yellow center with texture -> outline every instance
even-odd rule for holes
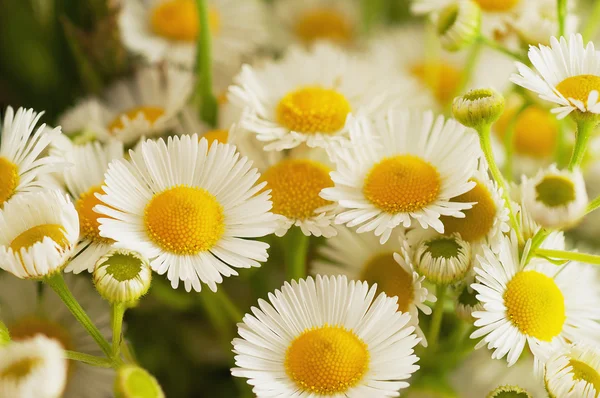
[[[291,131],[309,134],[321,133],[326,134],[332,134],[337,132],[344,127],[347,116],[351,110],[348,100],[340,93],[333,89],[312,86],[301,88],[285,95],[280,101],[276,109],[276,116],[277,122]]]
[[[65,231],[62,225],[56,224],[42,224],[33,227],[23,232],[13,239],[9,246],[13,251],[18,252],[23,248],[28,249],[35,244],[42,241],[47,237],[54,241],[63,250],[68,247],[69,243],[65,234]]]
[[[140,114],[144,116],[144,119],[148,121],[152,125],[162,116],[164,115],[164,109],[160,107],[148,106],[142,106],[140,107],[136,107],[120,114],[116,116],[114,120],[108,125],[108,129],[112,132],[119,130],[121,130],[125,127],[122,120],[122,116],[125,116],[127,119],[132,120],[136,119]]]
[[[502,12],[512,10],[515,6],[519,4],[520,0],[474,0],[480,7],[483,11],[492,12]]]
[[[195,41],[199,33],[199,29],[198,16],[196,2],[193,0],[169,0],[161,2],[151,11],[150,20],[150,25],[155,33],[170,40],[187,42],[191,42]],[[220,28],[220,17],[216,10],[209,8],[208,16],[210,31],[214,34],[219,32]]]
[[[304,159],[287,159],[279,162],[265,171],[262,176],[262,180],[267,182],[265,189],[272,189],[271,198],[273,205],[272,212],[294,220],[304,220],[315,215],[315,210],[332,203],[318,196],[323,189],[334,185],[329,175],[329,168],[315,161]]]
[[[577,76],[569,77],[560,82],[556,87],[556,90],[562,94],[566,99],[572,98],[581,101],[587,105],[587,102],[590,92],[595,90],[600,93],[600,76],[592,75],[579,75]]]
[[[111,239],[105,238],[99,235],[99,228],[100,224],[98,221],[98,217],[108,218],[108,216],[97,213],[92,209],[98,204],[105,205],[94,195],[97,194],[103,195],[104,193],[101,186],[94,186],[87,191],[81,194],[75,205],[79,217],[80,229],[80,235],[94,242],[110,244],[110,243],[115,242]]]
[[[292,341],[286,352],[285,363],[285,369],[287,374],[296,384],[303,391],[319,395],[329,395],[342,394],[359,383],[369,368],[370,357],[367,345],[352,331],[339,326],[332,326],[326,325],[321,327],[306,330]]]
[[[305,43],[310,44],[317,40],[328,40],[340,44],[346,44],[352,40],[353,33],[352,26],[348,20],[339,12],[333,9],[325,8],[320,8],[309,11],[300,16],[295,26],[295,32],[299,39]]]
[[[575,381],[583,381],[587,383],[592,386],[596,391],[596,398],[600,392],[600,375],[597,370],[592,367],[586,363],[573,359],[569,360],[569,364],[572,368],[571,372],[572,376]]]
[[[14,163],[3,157],[0,157],[0,208],[2,208],[4,203],[13,196],[20,181],[20,178],[18,168]]]
[[[146,206],[144,214],[144,222],[148,236],[155,244],[164,250],[179,255],[192,255],[209,250],[219,241],[225,230],[225,223],[224,210],[214,195],[201,188],[179,185],[156,194]]]
[[[565,301],[562,293],[552,278],[536,271],[519,271],[507,284],[504,296],[504,302],[506,309],[506,316],[519,331],[528,336],[536,338],[542,341],[550,341],[561,333],[566,318],[565,311]]]
[[[441,188],[441,183],[439,174],[435,167],[417,156],[409,155],[399,155],[384,159],[373,167],[366,176],[363,188],[363,192],[366,198],[378,208],[383,211],[393,214],[419,211],[436,200]]]
[[[384,292],[387,296],[392,297],[396,296],[398,299],[399,310],[403,312],[407,312],[414,299],[413,275],[408,272],[394,260],[393,253],[383,253],[372,258],[365,265],[359,278],[358,279],[366,281],[371,285],[376,283],[378,286],[378,293]]]

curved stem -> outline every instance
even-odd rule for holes
[[[587,120],[577,120],[577,128],[575,146],[573,150],[570,162],[568,167],[571,172],[573,170],[580,165],[583,159],[586,152],[589,139],[594,128],[596,123],[595,121]]]
[[[212,127],[216,127],[218,107],[217,101],[212,91],[212,73],[211,50],[211,39],[207,1],[205,0],[196,0],[200,29],[198,37],[196,66],[198,82],[196,91],[200,101],[200,118]]]
[[[44,282],[50,286],[58,295],[78,321],[96,341],[105,354],[109,357],[111,357],[112,353],[111,347],[104,337],[72,294],[65,283],[62,273],[58,273],[43,280]]]
[[[513,51],[507,48],[495,41],[487,38],[481,35],[478,40],[482,43],[494,50],[504,54],[515,59],[516,60],[526,64],[528,63],[528,59],[523,55]]]
[[[564,251],[560,250],[542,249],[537,249],[535,253],[540,256],[544,257],[548,257],[553,259],[557,259],[575,261],[596,265],[600,265],[600,255],[595,255],[583,253]]]
[[[82,362],[93,366],[106,368],[110,368],[116,366],[112,360],[83,353],[72,351],[65,351],[65,358],[71,360]]]
[[[447,285],[436,285],[436,293],[437,301],[434,308],[432,318],[427,337],[429,348],[432,354],[436,351],[439,341],[439,335],[441,328],[441,324],[443,316],[444,310],[444,304],[446,296],[447,289]]]
[[[112,358],[118,358],[120,354],[122,338],[122,327],[124,314],[126,310],[126,305],[123,303],[117,303],[112,305]]]
[[[586,210],[586,214],[591,212],[595,210],[599,207],[600,207],[600,196],[598,196],[589,203]]]
[[[288,281],[301,279],[306,277],[306,265],[307,253],[309,245],[309,237],[304,234],[299,227],[294,226],[289,230],[284,238],[285,240],[284,255],[286,267],[286,279]]]
[[[231,299],[227,293],[222,287],[215,292],[216,297],[219,301],[224,310],[232,321],[236,323],[241,321],[243,317],[243,313],[238,307]]]

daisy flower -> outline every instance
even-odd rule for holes
[[[480,267],[476,267],[477,282],[471,286],[478,292],[477,298],[484,305],[484,310],[472,313],[476,320],[475,325],[478,329],[470,336],[475,339],[483,337],[475,348],[486,346],[494,350],[491,358],[500,359],[506,355],[509,366],[516,362],[527,345],[539,361],[544,362],[552,350],[568,341],[587,342],[591,344],[598,344],[600,334],[600,310],[597,305],[599,299],[597,287],[584,267],[574,263],[558,266],[539,259],[533,264],[525,265],[520,263],[518,245],[513,232],[512,237],[505,237],[498,255],[489,249],[484,249],[484,257],[480,259]],[[527,258],[527,246],[522,257]]]
[[[12,343],[0,349],[0,397],[17,397],[56,398],[62,396],[67,375],[67,366],[63,350],[58,343],[43,336],[39,335],[24,341]]]
[[[512,21],[510,25],[515,30],[523,44],[530,45],[537,45],[541,44],[546,45],[550,44],[550,39],[559,29],[559,21],[556,4],[556,0],[538,0],[530,1],[522,1],[522,7],[515,20]],[[578,32],[579,20],[578,16],[574,14],[577,2],[576,1],[567,2],[567,13],[565,17],[565,32],[569,34]]]
[[[595,49],[593,42],[589,42],[585,48],[581,34],[571,34],[568,39],[551,37],[550,47],[542,45],[538,47],[530,47],[528,55],[535,71],[521,63],[517,63],[518,73],[513,75],[511,79],[514,83],[538,94],[540,98],[559,105],[551,111],[558,114],[558,118],[562,119],[574,111],[595,114],[600,113],[600,106],[598,102],[600,86],[600,55]]]
[[[274,3],[274,10],[277,26],[278,40],[286,44],[293,42],[309,45],[321,40],[325,40],[340,45],[350,45],[356,42],[360,32],[360,3],[355,0],[306,0],[301,2],[294,0],[281,0]]]
[[[116,138],[128,145],[134,143],[143,136],[159,135],[175,127],[177,115],[188,101],[194,86],[192,74],[171,67],[163,68],[157,67],[143,67],[136,72],[133,78],[117,82],[108,88],[101,98],[90,98],[84,100],[68,111],[61,117],[60,122],[64,124],[67,135],[82,136],[83,142],[95,139],[105,142],[112,138]]]
[[[72,255],[79,236],[79,222],[77,212],[68,197],[57,191],[40,191],[21,194],[8,202],[0,212],[0,268],[13,274],[19,278],[30,279],[43,278],[63,270]]]
[[[116,160],[109,165],[102,188],[106,194],[98,196],[104,205],[95,206],[95,211],[109,218],[99,218],[101,236],[115,240],[129,249],[137,251],[150,260],[152,269],[166,275],[175,289],[181,280],[189,292],[192,287],[197,291],[201,290],[200,280],[215,292],[225,276],[238,275],[234,268],[257,267],[267,259],[268,244],[259,241],[243,239],[261,237],[274,232],[277,218],[270,211],[269,191],[261,191],[266,183],[255,184],[261,176],[246,157],[240,158],[233,145],[214,143],[209,148],[207,139],[199,140],[197,135],[185,136],[144,142],[139,151],[130,151],[131,160]]]
[[[416,273],[411,262],[404,255],[401,241],[404,237],[397,233],[392,238],[382,245],[374,235],[366,234],[358,234],[347,227],[339,227],[337,235],[325,241],[324,245],[319,248],[319,254],[322,259],[317,259],[311,266],[313,274],[330,275],[345,275],[351,280],[360,280],[365,281],[370,285],[377,284],[379,293],[384,293],[389,297],[397,297],[399,310],[411,314],[412,321],[417,327],[416,331],[425,347],[427,343],[423,334],[418,326],[418,310],[427,315],[431,315],[431,309],[425,302],[435,302],[436,298],[424,285],[424,278]]]
[[[71,150],[63,154],[74,166],[64,170],[64,179],[67,190],[74,199],[75,205],[79,218],[80,238],[74,252],[74,259],[65,267],[66,272],[80,273],[85,270],[92,273],[96,261],[110,250],[114,242],[113,240],[100,236],[98,217],[101,216],[92,209],[101,202],[96,195],[103,194],[102,187],[104,176],[110,162],[115,159],[123,158],[123,144],[115,139],[104,145],[94,142],[79,146],[73,146]]]
[[[57,157],[42,154],[52,141],[56,139],[61,133],[60,127],[49,129],[44,123],[35,129],[43,113],[37,113],[30,109],[19,108],[15,113],[10,105],[6,110],[0,132],[0,209],[10,198],[21,192],[27,192],[47,187],[39,177],[61,169],[64,165],[64,161]]]
[[[123,41],[130,50],[143,56],[152,63],[166,61],[190,67],[194,65],[197,41],[200,28],[196,2],[192,0],[133,0],[124,2],[119,19],[120,30]],[[216,71],[222,68],[238,67],[244,58],[253,53],[268,40],[265,17],[265,8],[260,0],[246,0],[242,2],[234,0],[208,0],[208,17],[212,43],[212,54]]]
[[[56,293],[46,285],[41,286],[33,281],[19,280],[3,274],[0,278],[0,316],[6,324],[14,341],[26,340],[37,335],[42,335],[59,343],[62,349],[81,352],[90,355],[103,356],[103,353],[94,340],[72,315]],[[77,361],[69,361],[66,385],[63,395],[58,395],[65,398],[104,398],[113,394],[114,369],[91,366]],[[111,336],[111,313],[109,305],[100,297],[89,280],[73,275],[65,275],[66,284],[86,312],[105,338],[110,342]]]
[[[412,82],[374,66],[365,60],[349,55],[341,49],[321,42],[308,51],[301,47],[292,47],[282,59],[265,63],[261,68],[244,65],[229,90],[228,98],[236,107],[247,110],[240,121],[241,127],[256,134],[258,140],[266,143],[265,150],[280,150],[293,148],[305,142],[311,147],[323,147],[329,142],[347,134],[346,119],[350,113],[376,114],[392,103],[419,104],[421,98]]]
[[[414,326],[409,326],[410,314],[399,312],[396,299],[382,294],[375,298],[377,286],[370,287],[364,282],[348,281],[345,276],[331,277],[316,276],[285,284],[282,288],[269,295],[269,302],[260,299],[257,307],[252,307],[252,314],[246,314],[238,327],[239,338],[233,340],[236,368],[232,369],[233,376],[247,378],[257,397],[322,397],[335,396],[354,397],[377,396],[399,396],[398,390],[409,386],[405,380],[420,367],[414,364],[418,361],[413,349],[420,339],[414,334]]]
[[[393,230],[400,226],[409,227],[415,223],[423,228],[431,227],[441,233],[445,229],[439,216],[465,217],[461,211],[470,208],[473,203],[454,202],[450,200],[471,190],[476,184],[469,180],[475,170],[480,153],[477,137],[453,120],[445,120],[443,116],[435,118],[432,112],[421,113],[391,110],[387,114],[371,121],[365,117],[350,118],[350,140],[348,144],[332,146],[329,153],[338,168],[331,174],[335,187],[324,189],[321,195],[324,199],[337,202],[342,209],[336,218],[336,223],[351,227],[360,225],[358,233],[372,231],[381,238],[382,243],[388,240]]]
[[[545,365],[544,381],[550,397],[581,398],[596,398],[600,392],[600,350],[595,346],[590,346],[583,344],[572,344],[555,353]]]

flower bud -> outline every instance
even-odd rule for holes
[[[457,233],[450,236],[436,235],[435,237],[423,240],[415,248],[413,254],[413,262],[416,266],[417,272],[432,282],[438,284],[449,284],[461,281],[466,275],[471,268],[472,262],[472,253],[470,244],[459,237]]]
[[[436,30],[443,48],[449,51],[458,51],[472,44],[477,38],[480,32],[481,16],[481,9],[477,4],[470,0],[462,0],[456,3],[452,3],[442,10],[437,19],[436,24]]]
[[[517,386],[511,386],[507,385],[505,386],[501,386],[490,392],[487,396],[487,398],[532,398],[532,395],[523,389]]]
[[[115,382],[115,396],[118,398],[164,398],[165,396],[158,382],[152,375],[142,368],[132,365],[124,365],[118,369],[117,376]]]
[[[484,309],[483,305],[477,298],[477,292],[472,289],[468,284],[461,284],[457,290],[458,294],[456,300],[456,314],[458,318],[471,323],[475,321],[475,319],[472,315],[473,312],[478,311],[483,311]]]
[[[456,97],[453,102],[452,110],[455,119],[465,126],[477,129],[483,126],[490,125],[498,119],[504,111],[505,101],[503,96],[492,88],[485,89],[474,89],[461,96]]]
[[[147,292],[150,286],[152,273],[147,259],[143,257],[138,253],[127,249],[113,249],[104,256],[99,259],[95,266],[93,277],[96,288],[103,298],[112,303],[130,303],[136,301]]]
[[[4,346],[10,343],[11,340],[9,331],[5,324],[4,323],[0,321],[0,347]]]

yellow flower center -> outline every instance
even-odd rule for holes
[[[80,229],[80,235],[95,242],[111,244],[109,243],[115,242],[111,239],[102,237],[99,234],[99,225],[98,218],[100,217],[107,218],[108,216],[98,214],[92,209],[99,204],[105,204],[96,198],[95,194],[105,194],[101,186],[95,186],[82,194],[76,202],[75,205],[79,217]]]
[[[565,304],[563,295],[553,279],[537,271],[520,271],[508,282],[504,296],[504,303],[506,307],[506,315],[513,325],[518,328],[521,333],[538,339],[542,341],[550,341],[561,333],[566,318],[565,313]]]
[[[198,15],[196,5],[194,0],[167,0],[162,2],[152,10],[150,21],[153,31],[157,34],[170,40],[191,42],[196,40],[199,30]],[[208,17],[210,30],[212,34],[218,33],[220,28],[220,17],[217,11],[210,7]]]
[[[359,383],[368,369],[370,358],[368,347],[355,333],[340,326],[332,326],[326,325],[318,328],[306,330],[292,341],[286,352],[285,367],[287,375],[303,390],[318,395],[333,395],[343,393]]]
[[[412,75],[416,77],[426,86],[431,90],[433,94],[440,104],[446,104],[450,102],[457,93],[458,88],[462,80],[462,71],[451,65],[440,63],[423,63],[412,66],[411,71]]]
[[[309,44],[319,39],[332,41],[341,44],[346,44],[352,40],[353,32],[351,23],[342,15],[337,10],[326,8],[322,8],[309,11],[300,16],[295,26],[295,33],[304,43]]]
[[[120,114],[108,125],[108,129],[112,132],[123,129],[124,125],[121,119],[123,115],[130,120],[133,120],[137,118],[139,114],[142,114],[147,121],[152,125],[162,116],[164,115],[164,109],[160,107],[150,106],[140,106],[127,111]]]
[[[555,207],[566,206],[570,203],[575,200],[575,188],[573,182],[567,178],[559,175],[547,175],[542,181],[537,184],[535,188],[537,196],[536,195],[536,200],[541,202],[549,207]]]
[[[366,198],[378,208],[388,213],[394,214],[404,212],[412,212],[420,210],[437,199],[441,186],[440,176],[434,166],[418,157],[411,155],[399,155],[384,159],[373,167],[366,176],[363,191]]]
[[[384,292],[389,297],[398,296],[399,311],[407,312],[414,299],[414,290],[412,274],[408,272],[394,260],[393,253],[380,254],[374,257],[367,262],[363,269],[359,279],[366,281],[370,284],[378,283],[378,293]]]
[[[223,208],[214,195],[201,188],[179,185],[154,195],[145,208],[144,219],[146,230],[151,240],[164,250],[181,255],[195,254],[209,250],[217,243],[222,236],[225,228]]]
[[[508,11],[514,8],[518,4],[520,0],[474,0],[480,7],[483,11],[494,12],[501,12]]]
[[[0,379],[6,379],[19,380],[26,377],[38,366],[42,363],[41,358],[35,357],[26,357],[28,358],[23,358],[11,364],[4,369],[0,371]]]
[[[307,134],[323,133],[330,134],[337,132],[344,127],[348,113],[352,110],[346,98],[335,90],[318,87],[304,87],[285,95],[281,100],[277,106],[276,112],[277,122],[290,130]]]
[[[13,251],[18,252],[23,248],[27,249],[31,247],[36,243],[43,241],[45,237],[49,237],[51,239],[63,250],[69,246],[69,243],[65,234],[65,230],[62,225],[56,224],[41,224],[33,227],[21,233],[10,243],[10,247]]]
[[[211,130],[203,134],[202,137],[203,138],[207,139],[209,146],[213,144],[215,142],[217,142],[225,144],[228,142],[228,134],[229,134],[227,130],[219,129],[214,129],[216,130]]]
[[[515,122],[513,135],[513,145],[517,153],[537,158],[546,158],[553,155],[556,145],[558,134],[558,124],[556,118],[547,110],[536,105],[531,105],[519,114]],[[504,113],[495,125],[495,131],[499,138],[503,140],[506,134],[509,124],[513,119],[517,109],[512,109],[504,112]]]
[[[444,230],[446,235],[450,235],[454,233],[459,233],[462,239],[468,242],[476,242],[485,237],[493,227],[497,209],[494,201],[490,192],[485,185],[476,179],[471,180],[476,182],[476,186],[471,190],[450,200],[459,203],[477,202],[471,209],[463,210],[466,218],[459,218],[447,216],[439,217],[444,225]]]
[[[19,171],[17,165],[16,165],[4,157],[0,157],[0,209],[6,201],[12,197],[16,190],[20,181]]]
[[[597,90],[596,91],[600,92],[600,76],[592,75],[579,75],[577,76],[569,77],[560,82],[556,87],[556,90],[562,94],[566,98],[572,98],[583,102],[587,104],[588,97],[591,91]]]
[[[568,364],[572,367],[571,373],[574,380],[579,381],[583,381],[593,386],[596,392],[596,398],[600,392],[600,375],[597,370],[585,363],[577,360],[571,359]]]
[[[56,322],[36,316],[30,316],[17,320],[16,322],[9,326],[10,338],[16,341],[26,340],[40,334],[57,341],[66,351],[74,348],[71,335],[65,328]]]
[[[284,216],[289,219],[304,220],[315,215],[315,210],[331,203],[319,196],[322,189],[332,187],[333,183],[329,175],[330,170],[324,165],[314,161],[303,159],[286,159],[272,166],[263,173],[262,180],[267,182],[265,189],[272,189],[271,198],[273,205],[272,212]]]

